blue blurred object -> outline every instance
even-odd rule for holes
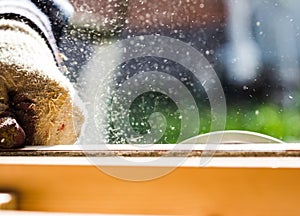
[[[256,79],[262,75],[261,73],[270,72],[266,75],[271,82],[272,86],[280,86],[275,94],[280,101],[284,104],[291,102],[291,96],[298,88],[300,80],[300,22],[300,1],[294,0],[267,0],[263,1],[257,0],[226,0],[229,14],[227,29],[227,34],[229,41],[225,46],[224,58],[225,67],[227,71],[227,76],[231,82],[238,84],[245,85],[256,82]]]

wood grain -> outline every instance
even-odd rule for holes
[[[167,175],[150,181],[138,182],[132,182],[118,179],[106,174],[94,166],[84,166],[76,165],[72,166],[54,165],[7,165],[0,165],[0,188],[9,189],[17,192],[20,196],[19,210],[65,212],[131,214],[188,215],[229,216],[271,215],[275,216],[290,215],[300,215],[298,204],[300,200],[300,174],[299,169],[291,168],[232,168],[204,167],[179,167]],[[112,172],[122,172],[132,176],[141,173],[160,173],[164,167],[105,167]]]

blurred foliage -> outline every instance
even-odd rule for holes
[[[280,105],[276,105],[272,103],[264,104],[258,104],[258,103],[251,106],[244,106],[241,104],[227,106],[227,118],[225,130],[243,130],[252,131],[268,135],[288,142],[299,141],[300,139],[300,110],[295,107],[288,107],[283,109]],[[148,121],[151,114],[158,112],[164,115],[167,124],[164,136],[158,141],[155,143],[176,143],[177,140],[180,133],[181,124],[180,115],[174,103],[164,95],[151,94],[147,96],[144,95],[136,99],[132,106],[132,110],[130,118],[132,127],[139,133],[142,135],[151,130],[151,126]],[[199,134],[201,134],[210,132],[211,119],[210,118],[210,107],[204,107],[199,111],[200,121],[200,125]]]
[[[229,107],[227,115],[227,119],[226,130],[234,130],[232,129],[240,130],[244,130],[253,131],[269,135],[287,142],[300,141],[300,112],[296,109],[291,107],[283,109],[273,104],[264,104],[258,105],[258,104],[251,107],[244,107],[237,112],[233,107]]]

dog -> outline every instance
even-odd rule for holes
[[[62,62],[56,45],[56,41],[51,28],[49,31],[50,22],[46,14],[30,1],[11,1],[0,1],[0,72],[0,148],[15,148],[27,145],[45,145],[72,144],[76,142],[80,134],[84,119],[82,104],[69,80],[64,76]],[[10,8],[14,8],[14,11],[10,11]],[[4,3],[6,7],[1,7]]]

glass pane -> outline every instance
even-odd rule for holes
[[[90,118],[84,137],[91,142],[134,143],[176,143],[193,136],[218,130],[244,130],[262,133],[285,141],[292,142],[300,140],[300,102],[299,85],[300,73],[299,69],[300,51],[300,2],[296,0],[174,0],[170,1],[152,0],[71,0],[76,12],[69,27],[60,44],[61,50],[67,58],[66,65],[70,72],[70,78],[75,82],[86,104]]]

